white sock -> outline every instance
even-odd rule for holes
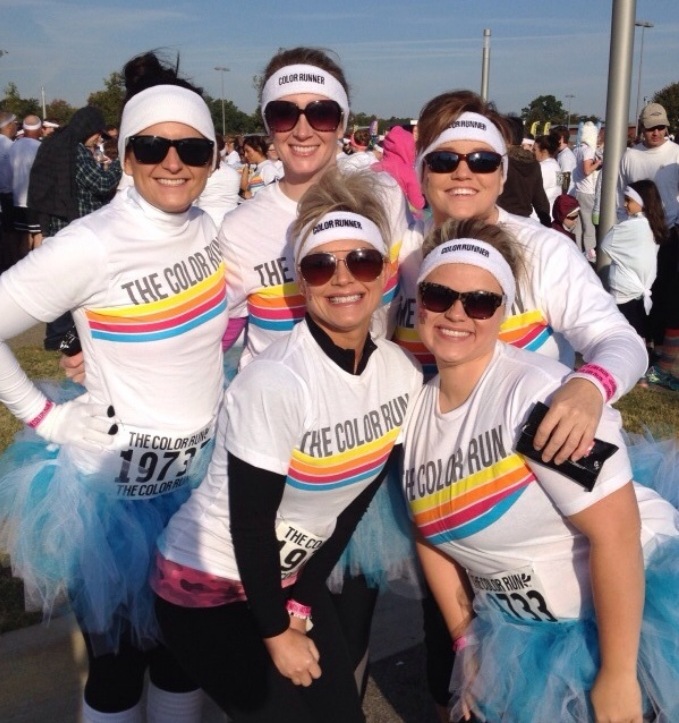
[[[142,704],[140,702],[132,708],[124,711],[109,713],[98,711],[92,708],[83,699],[82,712],[82,723],[142,723]]]
[[[161,689],[149,682],[147,693],[147,723],[200,723],[202,716],[203,693],[200,689],[184,693],[169,692]]]

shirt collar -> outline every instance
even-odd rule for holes
[[[333,342],[329,336],[307,313],[304,317],[312,336],[326,355],[342,369],[351,374],[360,375],[366,367],[369,359],[372,354],[377,348],[370,335],[367,335],[363,350],[363,353],[355,372],[354,370],[355,352],[353,349],[345,349],[340,347]]]

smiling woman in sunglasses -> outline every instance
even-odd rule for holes
[[[235,722],[352,723],[364,720],[353,672],[355,666],[325,581],[384,476],[388,459],[394,458],[409,399],[420,389],[422,376],[418,366],[393,343],[369,335],[373,314],[380,304],[388,276],[386,233],[388,225],[374,175],[343,176],[330,170],[305,194],[291,233],[295,274],[307,309],[304,318],[287,337],[274,342],[242,371],[227,389],[216,450],[206,479],[170,522],[159,543],[159,553],[153,585],[158,597],[156,608],[166,642],[186,670]]]
[[[142,719],[141,700],[145,670],[150,664],[149,721],[200,721],[201,694],[164,649],[159,647],[148,575],[156,538],[170,517],[203,478],[209,460],[223,384],[221,341],[226,325],[226,291],[223,265],[211,217],[191,205],[203,190],[216,160],[215,133],[208,107],[197,90],[171,72],[147,75],[123,108],[118,147],[124,170],[134,183],[107,206],[72,223],[0,278],[0,338],[5,339],[72,309],[87,368],[84,393],[65,403],[47,397],[23,373],[5,342],[0,345],[0,399],[29,429],[4,457],[0,486],[0,516],[9,515],[0,535],[17,574],[23,577],[29,599],[50,613],[61,604],[65,593],[85,636],[90,665],[82,718],[88,723],[136,723]]]
[[[327,171],[336,168],[337,142],[343,136],[349,117],[348,85],[342,69],[325,51],[303,47],[280,51],[270,60],[264,72],[260,101],[264,122],[284,169],[283,179],[260,190],[255,197],[225,216],[218,236],[226,264],[230,325],[225,341],[225,348],[234,342],[247,322],[245,347],[239,363],[242,369],[275,340],[288,336],[305,315],[306,301],[296,281],[294,252],[287,236],[289,226],[295,220],[300,199]],[[342,590],[341,605],[352,608],[343,616],[356,662],[366,661],[370,623],[378,587],[392,579],[414,576],[414,549],[394,516],[400,502],[398,490],[384,484],[331,579],[333,590]],[[375,336],[388,336],[396,289],[396,266],[402,237],[407,228],[405,199],[399,187],[386,173],[374,174],[389,226],[385,239],[387,246],[387,279],[382,295],[382,303],[373,316],[371,331]],[[354,579],[347,585],[344,573],[350,571]],[[372,586],[369,591],[363,587],[364,579]]]
[[[404,238],[399,271],[402,296],[396,340],[419,357],[427,375],[436,371],[433,355],[422,344],[415,328],[416,284],[424,235],[448,219],[461,220],[477,218],[505,229],[517,239],[525,257],[526,272],[519,282],[515,300],[502,324],[501,338],[505,341],[555,359],[573,368],[577,351],[587,362],[568,377],[552,398],[550,409],[535,435],[535,443],[546,461],[578,460],[589,450],[605,402],[615,402],[642,377],[648,362],[643,342],[622,315],[576,247],[556,232],[502,210],[497,204],[507,174],[507,132],[502,118],[495,108],[471,91],[452,91],[437,96],[424,106],[419,119],[417,170],[433,214],[430,223],[418,222]],[[452,650],[445,632],[434,628],[426,634],[431,660],[428,666],[432,691],[438,704],[445,706]]]
[[[678,665],[679,512],[653,490],[634,482],[622,435],[620,415],[607,404],[596,430],[597,449],[611,443],[610,455],[599,457],[599,474],[589,483],[572,468],[542,465],[516,444],[536,403],[550,401],[571,370],[557,361],[500,342],[502,325],[511,310],[524,269],[523,248],[501,228],[476,221],[446,221],[427,238],[417,280],[418,296],[417,326],[422,341],[434,356],[439,372],[414,400],[405,433],[403,487],[418,534],[418,549],[425,574],[458,652],[452,677],[450,721],[472,714],[485,721],[582,723],[586,721],[624,721],[675,720],[679,714]],[[645,604],[644,565],[647,569]]]

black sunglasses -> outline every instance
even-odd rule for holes
[[[480,291],[459,292],[443,285],[429,282],[421,282],[418,287],[420,302],[425,309],[437,313],[444,313],[450,309],[459,298],[461,302],[465,313],[470,319],[483,320],[492,317],[497,309],[504,303],[506,296],[486,291]]]
[[[205,166],[213,159],[214,142],[204,138],[194,138],[170,139],[159,136],[145,135],[138,135],[129,137],[128,144],[132,149],[137,162],[144,164],[158,164],[166,157],[171,147],[175,147],[181,162],[189,166]]]
[[[264,113],[264,117],[271,132],[286,132],[292,130],[297,123],[301,115],[305,116],[310,126],[315,130],[321,132],[335,132],[339,126],[342,118],[342,110],[339,104],[333,100],[317,100],[309,103],[302,109],[293,102],[282,100],[275,100],[267,104]]]
[[[431,172],[438,173],[449,173],[454,171],[458,168],[460,161],[464,160],[467,164],[471,172],[484,174],[496,171],[501,166],[503,155],[492,151],[477,151],[465,154],[458,153],[451,151],[434,151],[429,153],[424,157],[424,161]]]
[[[328,283],[335,273],[340,262],[344,263],[347,269],[356,280],[362,282],[371,282],[378,278],[383,269],[385,262],[384,256],[377,249],[360,248],[348,252],[344,258],[339,258],[333,253],[312,253],[302,258],[299,264],[299,270],[304,280],[313,287]]]

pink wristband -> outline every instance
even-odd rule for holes
[[[286,604],[286,609],[288,613],[294,617],[302,619],[307,619],[311,617],[311,613],[312,611],[311,607],[302,604],[292,599],[289,599]]]
[[[464,634],[454,639],[453,644],[453,651],[457,653],[461,651],[470,645],[475,643],[476,639],[474,635],[464,635]]]
[[[48,399],[45,403],[44,407],[38,415],[31,420],[27,422],[28,426],[34,429],[41,423],[54,406],[54,403]]]
[[[588,375],[595,378],[603,388],[606,397],[606,401],[609,401],[614,395],[617,389],[617,385],[614,378],[609,372],[599,365],[591,363],[588,363],[583,365],[576,370],[576,374]]]

